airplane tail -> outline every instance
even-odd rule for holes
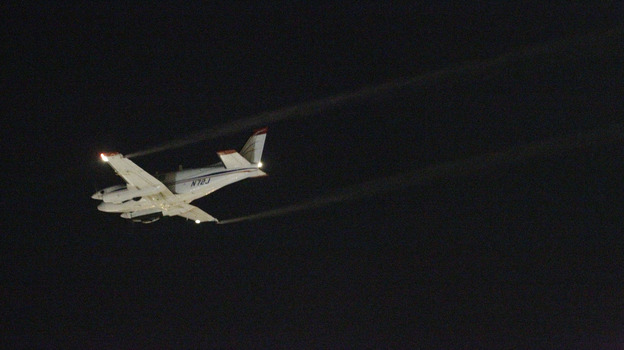
[[[258,164],[260,163],[264,145],[266,137],[267,127],[260,129],[255,131],[254,133],[248,140],[239,153],[252,164]]]

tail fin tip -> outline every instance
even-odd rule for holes
[[[259,135],[266,134],[268,130],[268,127],[263,127],[263,128],[255,130],[253,135],[251,136],[255,136]]]
[[[247,141],[239,153],[252,164],[257,164],[260,162],[267,133],[268,127],[264,127],[255,131],[252,135]]]

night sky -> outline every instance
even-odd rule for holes
[[[624,347],[624,137],[622,130],[624,103],[624,9],[620,2],[512,1],[501,3],[414,5],[338,2],[245,4],[228,2],[190,6],[169,2],[129,6],[126,2],[72,4],[2,5],[3,58],[3,158],[0,345],[9,348],[344,348],[455,349],[547,348],[616,349]],[[216,151],[241,147],[256,127],[269,126],[263,159],[268,177],[239,182],[192,203],[217,218],[229,219],[301,204],[348,191],[344,199],[285,215],[224,225],[194,224],[176,216],[143,226],[97,210],[92,192],[123,181],[97,157],[100,152],[137,152],[205,130],[211,130],[264,113],[403,79],[421,81],[205,140],[132,160],[151,173],[203,166],[218,161]],[[594,130],[621,130],[571,147],[556,147],[561,137],[585,134]],[[544,151],[524,154],[525,146],[554,139]],[[508,151],[500,162],[479,163],[482,158]],[[422,169],[437,169],[435,176],[419,179]],[[468,167],[444,167],[439,164],[472,164]]]

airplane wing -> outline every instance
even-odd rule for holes
[[[101,154],[102,159],[106,162],[108,162],[115,171],[120,176],[127,182],[128,186],[138,190],[142,190],[150,188],[157,188],[161,191],[155,194],[162,194],[165,198],[169,198],[175,196],[163,183],[141,168],[129,159],[118,153],[113,153],[111,154]]]
[[[150,192],[149,199],[153,201],[157,208],[166,216],[173,216],[178,215],[196,222],[219,221],[199,208],[182,201],[174,194],[160,181],[142,169],[129,159],[118,153],[113,154],[102,154],[101,156],[104,161],[109,163],[117,173],[120,176],[128,183],[128,187],[136,190],[142,192],[146,190]],[[156,192],[149,190],[154,188]]]
[[[176,215],[195,221],[197,223],[210,221],[214,221],[218,222],[218,220],[209,214],[197,207],[186,203],[180,203],[166,211],[163,211],[163,215],[171,216]]]

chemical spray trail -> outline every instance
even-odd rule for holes
[[[396,80],[376,86],[372,86],[322,99],[283,108],[240,119],[217,127],[200,131],[183,138],[171,141],[158,146],[128,154],[128,158],[136,157],[173,149],[231,134],[248,130],[258,127],[281,121],[310,116],[346,105],[362,101],[386,93],[405,88],[416,89],[436,84],[451,79],[461,77],[465,79],[478,78],[483,73],[509,66],[515,63],[542,56],[547,57],[551,60],[563,60],[573,58],[579,51],[598,50],[596,44],[605,40],[612,40],[622,35],[622,27],[604,33],[587,35],[570,39],[551,42],[533,46],[489,59],[469,62],[453,67],[423,74],[415,77]]]
[[[441,180],[481,173],[491,170],[501,166],[509,165],[539,157],[548,157],[594,146],[624,142],[624,124],[616,124],[608,127],[571,135],[544,140],[502,152],[492,153],[463,160],[446,162],[420,169],[378,179],[351,186],[335,192],[279,208],[245,216],[220,221],[219,224],[228,224],[246,221],[282,216],[301,211],[319,208],[338,203],[370,197],[408,187],[426,184]]]

